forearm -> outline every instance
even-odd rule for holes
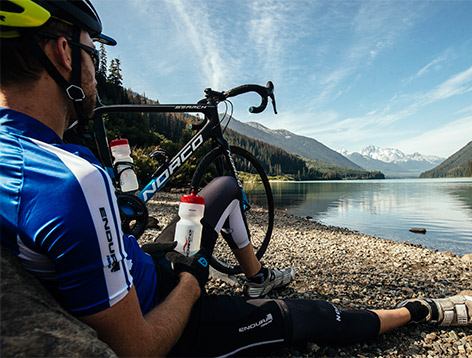
[[[160,356],[166,355],[179,339],[188,321],[192,308],[194,304],[200,296],[200,290],[197,280],[191,275],[183,272],[180,276],[180,282],[176,287],[163,302],[145,316],[146,321],[152,329],[156,348],[155,355]]]
[[[90,316],[79,318],[84,322],[96,330],[100,339],[107,343],[118,356],[165,356],[178,340],[187,323],[192,307],[199,297],[201,292],[198,282],[191,274],[183,273],[180,276],[180,282],[163,302],[145,316],[142,315],[134,286],[125,298],[106,310]]]

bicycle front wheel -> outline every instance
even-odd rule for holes
[[[245,218],[249,229],[250,237],[256,257],[260,260],[265,252],[271,237],[274,221],[274,203],[269,181],[261,165],[252,154],[240,147],[231,146],[232,157],[241,182],[243,186],[243,198],[248,201],[243,204]],[[198,165],[192,179],[192,187],[198,191],[206,185],[217,176],[234,176],[229,162],[225,156],[222,148],[218,147],[209,152]],[[210,259],[210,264],[219,271],[228,274],[236,274],[242,272],[239,265],[227,243],[220,234],[214,250],[213,255]]]

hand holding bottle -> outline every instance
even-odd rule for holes
[[[187,272],[193,275],[197,280],[203,293],[205,284],[208,280],[209,274],[209,267],[207,251],[204,247],[199,252],[192,256],[186,256],[180,253],[175,251],[169,252],[166,255],[167,260],[169,260],[172,264],[173,269],[175,273]]]

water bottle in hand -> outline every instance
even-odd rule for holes
[[[202,230],[201,220],[204,214],[204,198],[197,195],[196,196],[193,190],[190,195],[182,195],[178,214],[180,218],[176,225],[174,240],[178,243],[175,250],[186,256],[194,256],[200,249]]]

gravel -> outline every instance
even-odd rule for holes
[[[283,290],[269,293],[269,298],[309,298],[327,300],[342,309],[372,309],[391,308],[404,299],[419,297],[446,297],[472,288],[472,263],[468,254],[462,257],[452,253],[432,251],[415,244],[395,242],[332,226],[326,226],[308,219],[296,217],[282,212],[276,212],[275,226],[269,247],[262,260],[266,266],[282,268],[291,264],[296,271],[295,281]],[[308,357],[472,357],[472,327],[442,327],[424,324],[410,324],[370,341],[351,345],[321,345],[310,343],[300,346],[279,348],[263,352],[264,356]],[[160,193],[155,200],[149,202],[150,215],[157,220],[157,228],[148,228],[140,240],[141,244],[152,241],[178,211],[179,193]],[[242,290],[236,279],[213,272],[212,278],[207,285],[207,292],[218,294],[242,295]]]

